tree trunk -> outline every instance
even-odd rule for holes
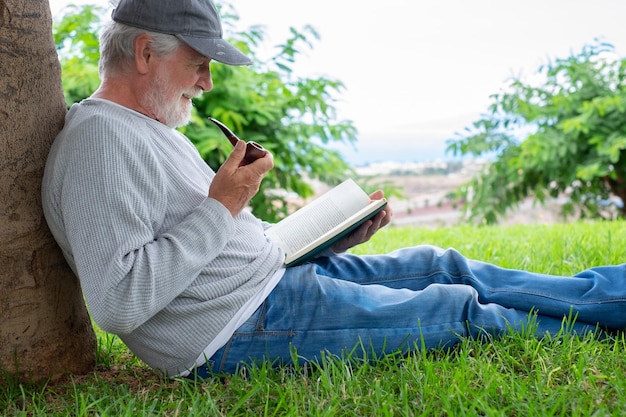
[[[61,86],[60,67],[52,38],[52,20],[48,1],[16,0],[0,0],[0,132],[2,136],[0,154],[0,350],[0,383],[5,374],[20,380],[39,381],[63,373],[85,373],[93,369],[95,361],[95,336],[84,302],[78,280],[70,270],[46,225],[41,207],[40,185],[48,150],[55,136],[62,127],[66,108]]]

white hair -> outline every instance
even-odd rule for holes
[[[124,72],[128,70],[134,61],[134,43],[137,36],[144,34],[148,34],[152,39],[150,42],[150,48],[157,56],[162,57],[173,53],[184,43],[172,35],[149,31],[112,21],[105,26],[100,36],[100,53],[99,70],[100,78],[104,79],[106,75],[111,75],[117,72]]]

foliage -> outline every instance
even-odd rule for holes
[[[507,90],[493,96],[488,113],[448,143],[448,151],[456,155],[488,156],[496,159],[458,191],[466,203],[465,211],[470,219],[480,219],[487,223],[493,223],[526,198],[533,196],[540,204],[550,197],[566,196],[567,202],[563,207],[563,216],[598,217],[617,212],[623,217],[626,213],[626,208],[619,202],[626,202],[626,85],[626,59],[617,59],[613,46],[599,41],[566,58],[559,58],[540,67],[536,75],[543,80],[538,86],[514,77]],[[618,196],[617,210],[607,211],[607,206]]]
[[[620,334],[601,340],[592,336],[577,336],[565,333],[559,336],[536,338],[531,327],[521,334],[511,333],[485,343],[465,338],[455,349],[423,351],[408,357],[393,355],[363,363],[346,357],[325,356],[319,365],[295,368],[283,367],[274,369],[264,364],[245,372],[204,381],[166,380],[152,373],[134,357],[116,336],[99,333],[98,369],[90,375],[72,376],[40,386],[12,383],[0,392],[0,415],[23,416],[65,415],[80,416],[165,416],[188,415],[216,416],[283,415],[316,416],[413,416],[474,415],[505,416],[622,415],[626,409],[626,338]],[[626,221],[609,222],[581,222],[566,224],[494,227],[461,226],[441,228],[388,228],[357,249],[363,253],[381,253],[414,243],[416,239],[461,249],[465,255],[516,269],[531,269],[538,272],[570,275],[590,265],[608,265],[622,262],[626,238]]]
[[[351,173],[351,169],[339,152],[332,150],[328,145],[334,142],[354,143],[357,132],[351,121],[338,121],[334,102],[345,86],[339,81],[323,77],[311,78],[294,77],[292,68],[298,57],[307,48],[311,48],[318,35],[311,26],[305,26],[301,31],[291,28],[290,37],[277,47],[277,53],[265,62],[258,56],[265,37],[261,27],[252,27],[248,32],[234,33],[230,40],[255,61],[251,67],[233,67],[215,62],[210,65],[215,85],[211,92],[194,101],[194,111],[191,124],[180,128],[195,145],[206,162],[216,171],[230,153],[231,145],[214,125],[207,120],[207,116],[215,117],[230,127],[241,139],[257,141],[273,153],[275,166],[262,182],[260,191],[249,204],[258,217],[275,222],[294,208],[287,204],[286,196],[291,192],[305,199],[314,195],[311,179],[334,185]],[[71,9],[55,26],[55,41],[61,57],[64,86],[68,103],[79,101],[93,92],[97,86],[97,40],[93,34],[99,32],[99,23],[102,10],[93,5]],[[224,28],[232,28],[238,17],[232,7],[225,5],[220,7]]]
[[[71,5],[65,9],[61,18],[53,23],[53,34],[55,45],[59,55],[62,71],[62,79],[65,98],[68,106],[85,98],[95,91],[99,84],[98,68],[99,48],[98,34],[101,26],[100,22],[104,16],[105,8],[93,5],[85,5],[81,6]]]

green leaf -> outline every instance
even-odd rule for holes
[[[529,196],[543,202],[546,196],[564,196],[570,199],[564,209],[569,213],[579,212],[582,217],[600,216],[596,201],[613,195],[626,199],[624,175],[626,166],[626,60],[615,58],[613,45],[597,42],[568,57],[554,59],[539,68],[532,84],[515,77],[503,92],[492,95],[488,113],[447,142],[447,150],[457,156],[495,156],[495,160],[458,192],[466,203],[467,218],[487,223],[495,222],[505,216],[507,211]]]

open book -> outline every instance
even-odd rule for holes
[[[352,232],[363,223],[374,216],[385,207],[387,203],[385,199],[373,200],[352,180],[348,179],[266,230],[266,235],[280,246],[286,253],[285,264],[290,267],[303,263],[329,248]]]

